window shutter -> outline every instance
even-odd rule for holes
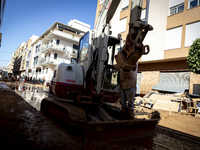
[[[129,0],[122,0],[121,9],[122,9],[128,6],[129,4]]]
[[[170,0],[170,4],[169,8],[173,7],[174,6],[178,5],[185,2],[183,1],[185,0]]]

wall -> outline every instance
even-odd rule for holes
[[[185,0],[184,7],[184,11],[180,13],[170,16],[168,16],[167,20],[167,24],[166,28],[167,30],[170,29],[177,27],[182,26],[181,46],[179,49],[175,49],[167,51],[165,51],[164,56],[164,58],[172,58],[183,57],[187,57],[188,55],[188,53],[189,47],[187,47],[185,46],[186,30],[186,25],[188,25],[188,24],[200,21],[200,6],[195,7],[191,9],[188,9],[188,0]]]
[[[193,87],[193,84],[200,84],[200,75],[197,75],[191,72],[190,75],[190,86],[189,93],[193,94],[193,89],[194,91]]]
[[[152,72],[147,71],[146,72],[142,72],[141,79],[140,87],[140,91],[141,93],[145,92],[152,91],[152,86],[154,86],[159,83],[159,78],[160,72],[158,71],[150,71]]]
[[[141,60],[144,61],[155,60],[164,58],[164,54],[166,37],[166,32],[167,18],[169,10],[168,5],[169,7],[169,0],[150,0],[149,9],[149,19],[148,23],[154,27],[153,31],[149,31],[143,43],[150,46],[150,53],[147,55],[143,55]],[[163,7],[164,6],[166,7]]]

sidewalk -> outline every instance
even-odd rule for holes
[[[59,128],[49,120],[39,111],[38,111],[31,106],[18,95],[9,88],[7,87],[5,83],[0,82],[0,143],[2,148],[9,149],[13,148],[26,149],[30,149],[28,150],[35,149],[80,149],[79,145],[68,136],[64,131]]]

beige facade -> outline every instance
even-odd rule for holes
[[[21,75],[21,68],[22,54],[22,48],[24,44],[24,42],[22,42],[20,46],[16,49],[15,55],[17,55],[15,57],[13,71],[14,75]]]
[[[141,73],[140,88],[140,93],[151,91],[153,86],[159,83],[161,73],[171,73],[190,72],[187,64],[187,58],[189,49],[188,42],[193,38],[189,32],[189,27],[194,23],[198,24],[200,21],[200,6],[198,5],[191,8],[189,0],[150,0],[149,11],[149,22],[154,28],[154,30],[149,32],[144,40],[144,44],[150,45],[150,53],[147,55],[142,57],[139,61],[139,65],[138,72]],[[125,9],[119,8],[120,12],[118,19],[118,25],[122,19],[127,18],[126,27],[126,31],[120,33],[125,41],[126,36],[128,32],[129,24],[130,12],[130,8],[131,0],[129,0],[129,6]],[[197,75],[190,73],[189,86],[188,84],[189,92],[193,94],[193,85],[196,84],[200,85],[199,75]],[[100,5],[100,0],[98,0],[97,4],[95,24],[96,24],[98,14],[103,4]],[[146,4],[146,0],[143,0],[143,9],[145,12]],[[176,6],[176,12],[177,13],[171,14],[171,13]],[[122,7],[122,0],[118,7]],[[173,36],[176,37],[174,41],[172,41]],[[196,38],[200,37],[200,35],[195,37]],[[198,28],[197,30],[198,34],[199,32]],[[181,11],[181,6],[183,7]],[[180,9],[180,12],[177,10]]]
[[[32,35],[24,44],[21,49],[22,59],[20,68],[21,74],[21,76],[27,76],[27,75],[26,71],[27,73],[30,68],[31,70],[29,63],[29,61],[27,61],[29,52],[31,49],[31,44],[39,37],[35,35]]]

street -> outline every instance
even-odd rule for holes
[[[4,83],[0,82],[0,141],[1,147],[4,147],[6,149],[16,148],[25,149],[110,149],[108,150],[117,149],[174,149],[198,149],[199,144],[200,140],[200,134],[198,130],[200,127],[200,118],[196,118],[192,116],[188,116],[180,114],[174,113],[170,116],[168,112],[160,111],[161,115],[161,120],[157,129],[154,137],[150,137],[139,139],[132,139],[128,141],[102,141],[88,140],[86,139],[83,143],[81,137],[74,135],[69,134],[69,132],[51,119],[43,114],[31,105],[35,99],[30,102],[25,101],[22,97],[15,93],[15,91],[10,88]],[[173,132],[175,133],[173,136]]]

